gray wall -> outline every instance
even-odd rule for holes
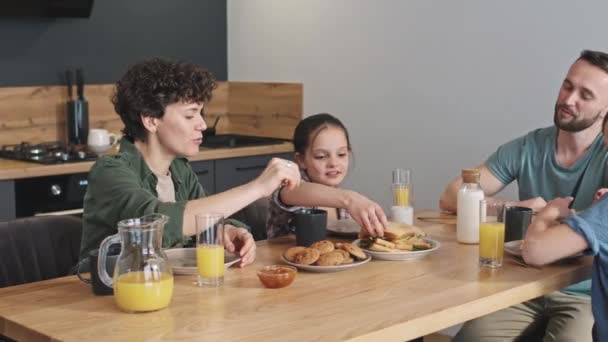
[[[584,48],[608,51],[606,35],[607,1],[592,1],[515,0],[507,1],[468,0],[454,1],[409,0],[306,0],[228,0],[228,75],[230,80],[304,82],[304,108],[306,115],[327,111],[342,118],[351,133],[355,155],[355,165],[346,184],[389,207],[391,170],[396,167],[413,168],[415,207],[420,208],[436,208],[439,195],[449,180],[459,174],[461,168],[479,165],[500,144],[536,127],[552,125],[553,108],[560,84],[570,64]],[[514,197],[512,186],[505,196]]]
[[[220,79],[226,80],[226,0],[96,0],[90,18],[0,18],[0,76],[0,86],[25,86],[63,84],[62,73],[68,67],[83,67],[87,83],[113,83],[126,70],[127,66],[145,58],[156,56],[187,60],[207,66]]]

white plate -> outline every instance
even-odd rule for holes
[[[175,248],[173,249],[166,249],[164,251],[170,261],[174,275],[197,275],[196,256],[196,248]],[[225,250],[224,255],[225,269],[240,261],[240,258],[231,252]]]
[[[505,242],[504,244],[504,248],[505,252],[511,255],[522,257],[521,246],[521,244],[523,240],[515,240],[513,241]]]
[[[522,257],[521,245],[523,241],[524,240],[516,240],[512,241],[506,242],[504,244],[504,249],[506,253],[515,256]],[[582,253],[577,253],[577,254],[564,258],[565,259],[576,258],[584,256],[584,254]]]
[[[328,222],[326,230],[333,235],[342,237],[351,238],[357,238],[360,231],[360,226],[353,220],[348,219],[346,220],[339,220]]]
[[[435,251],[440,247],[440,242],[429,238],[423,238],[424,241],[430,243],[433,247],[427,250],[415,251],[389,252],[384,252],[369,250],[364,248],[360,246],[360,240],[356,240],[352,243],[359,247],[367,254],[377,259],[386,260],[393,260],[391,261],[400,260],[414,260],[422,258]]]
[[[333,266],[327,266],[305,265],[297,264],[289,261],[281,254],[282,261],[289,265],[293,266],[299,269],[312,272],[325,273],[337,272],[346,270],[360,266],[370,261],[371,257],[368,256],[368,258],[363,260],[358,260],[350,264],[346,264]]]

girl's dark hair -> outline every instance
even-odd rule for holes
[[[348,150],[351,151],[351,146],[348,131],[341,121],[335,117],[327,113],[320,113],[308,117],[300,121],[296,127],[294,132],[293,141],[295,152],[302,154],[304,154],[314,139],[322,129],[332,126],[342,129],[346,137]]]
[[[195,64],[184,62],[176,62],[159,58],[154,58],[136,64],[130,67],[125,74],[116,84],[114,93],[111,99],[115,109],[124,124],[123,134],[131,141],[139,140],[146,141],[147,132],[141,120],[141,115],[162,119],[167,105],[179,102],[196,103],[205,103],[211,99],[212,93],[216,86],[215,78],[208,70]]]

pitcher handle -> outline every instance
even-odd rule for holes
[[[97,266],[98,270],[99,279],[108,287],[113,287],[113,282],[112,278],[108,275],[107,271],[106,264],[107,253],[110,246],[116,243],[120,243],[120,238],[118,234],[106,237],[102,242],[99,249],[98,260]]]

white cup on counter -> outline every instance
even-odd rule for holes
[[[410,206],[392,206],[391,209],[391,218],[393,222],[409,224],[412,225],[413,223],[413,208]]]
[[[107,150],[118,143],[119,138],[116,134],[112,133],[105,129],[90,129],[89,132],[87,142],[89,149],[94,152],[99,153],[105,152]]]

